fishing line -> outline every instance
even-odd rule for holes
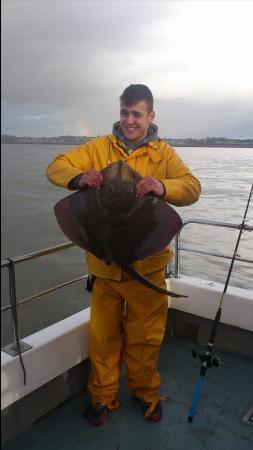
[[[23,362],[20,342],[19,327],[17,309],[16,294],[15,273],[14,266],[14,262],[12,259],[8,258],[7,259],[9,262],[9,288],[10,298],[12,317],[13,318],[14,332],[15,342],[17,349],[19,357],[23,372],[24,380],[24,385],[26,385],[26,370]]]

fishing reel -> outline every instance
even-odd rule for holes
[[[210,367],[219,367],[221,364],[221,360],[219,356],[215,355],[211,355],[210,352],[206,352],[203,354],[202,355],[194,350],[193,348],[191,351],[193,358],[195,358],[195,360],[198,356],[201,362],[201,366],[205,367],[206,369]]]

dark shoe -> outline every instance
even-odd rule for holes
[[[91,426],[99,426],[104,424],[108,419],[108,410],[106,404],[96,403],[95,404],[91,404],[83,413],[83,417],[87,418]]]
[[[162,417],[162,406],[160,402],[158,402],[158,403],[151,414],[151,415],[146,418],[146,420],[154,422],[159,422]],[[146,410],[145,413],[147,410],[150,406],[150,404],[147,404]]]

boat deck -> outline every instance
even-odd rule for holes
[[[121,408],[117,411],[110,413],[109,421],[101,427],[91,427],[86,420],[82,418],[82,413],[89,401],[88,394],[83,392],[63,404],[33,425],[24,433],[5,446],[6,450],[173,450],[253,450],[253,426],[247,424],[242,421],[244,415],[253,403],[253,358],[239,354],[218,351],[222,364],[218,369],[212,368],[207,372],[193,423],[188,423],[188,414],[199,374],[199,360],[193,359],[191,353],[192,348],[203,352],[199,345],[185,339],[168,336],[164,341],[159,366],[162,379],[161,393],[163,408],[163,419],[157,423],[144,422],[140,405],[129,394],[122,377],[119,397],[122,402]]]

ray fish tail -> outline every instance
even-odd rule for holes
[[[189,296],[185,295],[179,294],[165,289],[155,284],[136,270],[132,265],[126,265],[121,267],[129,276],[149,288],[152,289],[157,292],[173,297],[178,298],[182,297],[186,298]]]

